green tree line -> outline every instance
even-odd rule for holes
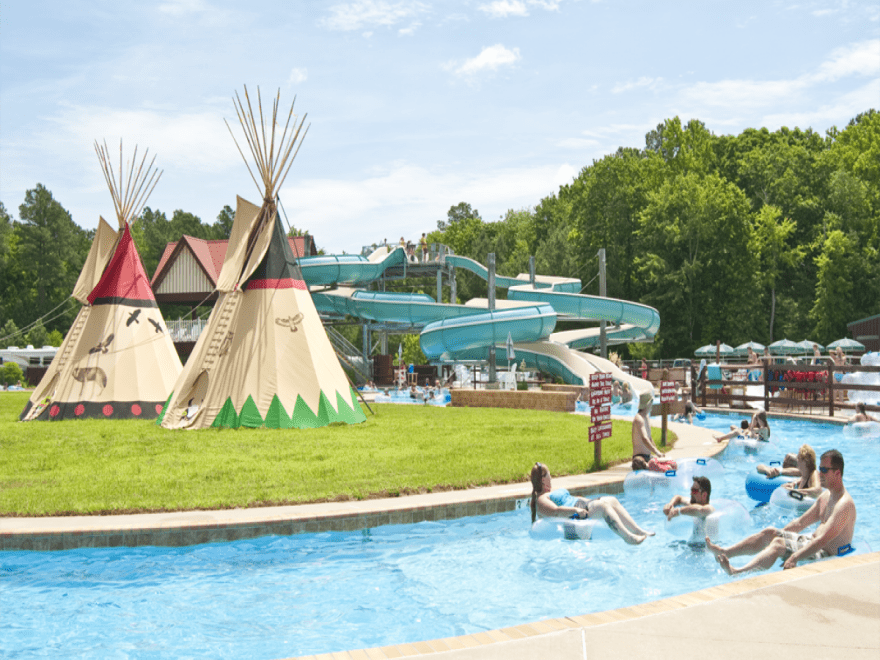
[[[737,135],[714,135],[702,122],[667,119],[646,135],[643,148],[623,147],[583,168],[573,181],[528,209],[510,210],[500,221],[487,223],[466,201],[452,207],[428,238],[484,263],[487,253],[495,252],[498,274],[513,275],[528,271],[528,257],[534,254],[538,273],[581,278],[585,293],[598,294],[598,250],[606,248],[608,296],[654,305],[660,311],[661,327],[654,344],[631,345],[621,352],[627,357],[688,355],[698,346],[719,340],[735,345],[752,339],[766,344],[783,337],[829,342],[846,335],[846,322],[880,313],[880,113],[870,109],[851,120],[844,129],[831,128],[824,137],[810,129],[748,129]],[[12,343],[41,345],[40,339],[59,342],[75,316],[77,305],[66,303],[86,256],[94,233],[80,228],[48,189],[39,184],[26,195],[15,221],[0,201],[0,340],[19,328],[27,328],[26,339]],[[166,244],[186,234],[205,239],[227,238],[235,212],[226,205],[212,224],[179,209],[168,219],[164,212],[147,207],[132,230],[148,275],[154,272]],[[458,300],[485,295],[485,283],[468,272],[457,275]],[[434,291],[434,282],[405,282],[407,290]],[[352,328],[351,339],[359,344],[361,334]]]
[[[498,222],[485,222],[467,202],[452,207],[428,240],[446,244],[456,253],[484,262],[487,254],[494,251],[498,274],[513,276],[528,271],[528,255],[535,255],[537,273],[581,278],[585,293],[598,294],[598,250],[606,248],[608,296],[656,306],[662,324],[654,344],[630,345],[624,353],[632,357],[689,356],[697,346],[721,340],[733,345],[752,340],[766,344],[784,337],[829,342],[847,335],[846,323],[880,312],[880,114],[872,109],[855,117],[842,131],[832,127],[824,137],[809,129],[748,129],[737,135],[713,135],[701,121],[669,118],[647,134],[644,148],[621,148],[583,168],[573,181],[528,210],[510,211]],[[485,295],[485,285],[467,272],[457,276],[459,299]]]
[[[85,230],[75,223],[70,214],[44,185],[38,183],[35,188],[27,191],[24,202],[19,206],[19,218],[15,220],[0,200],[0,345],[60,345],[80,306],[70,296],[89,251],[95,230]],[[169,220],[164,212],[147,207],[132,227],[132,233],[148,276],[154,273],[167,243],[179,240],[183,234],[210,240],[228,238],[234,216],[234,210],[227,205],[223,207],[214,223],[208,224],[193,214],[177,209]]]

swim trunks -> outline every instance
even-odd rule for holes
[[[651,455],[647,453],[641,453],[639,454],[635,454],[633,455],[633,459],[639,457],[643,458],[646,462],[650,461],[651,457]]]
[[[842,382],[843,374],[841,373],[835,373],[834,376],[836,382]]]
[[[778,532],[779,537],[784,540],[786,551],[782,558],[784,561],[795,552],[809,544],[813,539],[813,535],[799,535],[793,532],[783,530]],[[826,558],[832,556],[823,549],[810,556],[801,558],[804,560],[816,560]]]

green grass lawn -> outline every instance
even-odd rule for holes
[[[589,422],[584,416],[536,411],[375,404],[365,423],[304,430],[237,429],[168,432],[149,421],[74,420],[58,422],[17,422],[30,393],[1,393],[0,398],[0,515],[102,514],[260,506],[355,499],[525,481],[535,460],[546,463],[556,477],[593,471],[593,446],[587,441]],[[603,441],[603,467],[630,459],[630,423],[614,421],[614,437]]]

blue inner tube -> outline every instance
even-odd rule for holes
[[[748,475],[745,482],[746,493],[752,499],[756,501],[765,503],[769,502],[773,492],[783,484],[793,480],[793,477],[783,476],[778,476],[771,479],[763,474],[753,472]]]

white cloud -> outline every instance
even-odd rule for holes
[[[880,38],[855,44],[834,50],[829,59],[822,63],[817,72],[809,77],[816,81],[834,81],[846,76],[857,75],[876,75],[880,70]]]
[[[836,10],[828,9],[821,10],[816,10],[810,13],[816,17],[820,17],[836,13]]]
[[[823,105],[811,112],[786,112],[769,114],[760,119],[760,125],[772,130],[785,126],[791,127],[796,126],[803,128],[810,127],[836,125],[842,129],[847,122],[858,114],[868,109],[877,107],[877,100],[880,96],[880,78],[877,78],[859,88],[837,98],[831,103]]]
[[[321,20],[320,23],[329,29],[333,30],[350,31],[359,30],[369,26],[392,26],[404,20],[409,19],[427,10],[427,6],[420,2],[401,2],[391,3],[380,0],[358,0],[354,2],[335,5],[329,8],[330,16]]]
[[[421,22],[415,21],[405,28],[402,28],[397,32],[401,35],[406,36],[410,36],[414,34],[417,29],[421,26]]]
[[[663,81],[662,77],[655,78],[641,77],[638,80],[626,83],[619,83],[612,88],[612,93],[620,93],[624,91],[628,91],[634,89],[644,87],[654,90]]]
[[[504,18],[508,16],[519,16],[523,17],[528,16],[528,10],[525,3],[521,0],[495,0],[493,2],[479,6],[478,9],[488,14],[494,18]]]
[[[383,172],[358,180],[304,179],[284,186],[281,195],[292,223],[297,226],[308,228],[315,236],[319,246],[331,253],[350,252],[383,239],[396,242],[400,236],[416,238],[421,232],[435,229],[437,220],[444,218],[449,207],[465,200],[478,210],[486,221],[495,221],[508,210],[533,206],[541,198],[557,192],[560,185],[570,183],[579,170],[568,164],[527,168],[463,171],[439,173],[415,165],[403,163],[394,165]],[[327,204],[327,199],[334,199],[334,204]]]
[[[743,108],[751,108],[771,105],[789,99],[800,92],[805,86],[804,82],[799,80],[775,80],[765,81],[743,80],[725,80],[713,83],[699,82],[684,90],[682,94],[683,100],[702,106],[733,106]]]
[[[163,163],[183,168],[195,168],[210,172],[222,171],[235,164],[237,154],[223,123],[223,114],[210,112],[176,113],[150,109],[132,110],[68,105],[62,105],[59,114],[48,119],[51,129],[35,135],[36,146],[50,152],[62,145],[72,152],[80,152],[83,148],[90,149],[93,141],[106,139],[108,144],[117,143],[121,136],[132,149],[136,143],[142,151],[147,148],[157,156],[157,166],[161,169]],[[229,119],[229,124],[234,131],[239,127],[234,116]]]
[[[504,66],[510,66],[521,59],[519,48],[508,49],[500,44],[489,47],[485,47],[478,56],[467,60],[460,64],[453,62],[449,63],[444,67],[456,74],[466,76],[472,76],[485,71],[495,71]]]
[[[801,96],[820,83],[833,82],[845,77],[877,75],[880,71],[880,38],[836,49],[815,70],[790,80],[724,80],[716,82],[699,82],[683,90],[681,97],[684,102],[691,103],[698,109],[704,106],[733,107],[744,109],[766,107],[791,101]],[[865,107],[876,107],[876,98]]]
[[[304,82],[308,79],[308,73],[306,68],[292,68],[288,81],[291,84],[296,84]]]

